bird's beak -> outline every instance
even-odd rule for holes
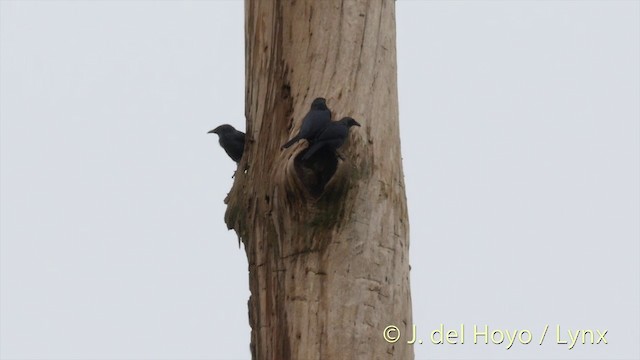
[[[359,127],[361,126],[359,122],[358,124],[358,122],[354,120],[354,125],[355,125]]]
[[[216,133],[216,129],[214,129],[207,132],[208,133]]]

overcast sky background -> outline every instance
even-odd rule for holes
[[[223,204],[235,166],[207,131],[224,122],[244,129],[244,50],[243,1],[0,1],[0,359],[248,359],[249,347],[247,262],[234,233],[226,230]],[[416,359],[640,359],[640,3],[636,1],[400,1],[396,3],[401,136],[411,231],[411,278],[414,321],[423,340],[442,322],[446,328],[468,327],[465,345],[416,345]],[[530,345],[474,345],[470,335],[474,324],[495,329],[528,329],[534,337]],[[555,343],[555,328],[607,330],[608,345],[577,345],[573,350]],[[546,324],[552,325],[543,346],[536,345]]]

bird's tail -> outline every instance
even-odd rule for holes
[[[301,138],[297,135],[295,136],[284,144],[283,146],[282,144],[282,148],[285,149],[289,147],[299,140]]]
[[[303,160],[307,160],[308,159],[324,145],[321,143],[315,143],[309,148],[308,149],[302,157],[301,159]]]

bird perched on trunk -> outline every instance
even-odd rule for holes
[[[301,139],[306,139],[312,142],[314,138],[318,136],[321,131],[331,122],[331,112],[326,105],[326,100],[323,98],[316,98],[312,103],[311,108],[304,118],[298,134],[284,144],[281,148],[287,148],[289,147]]]
[[[219,137],[219,142],[221,146],[233,161],[238,162],[241,160],[243,154],[245,141],[245,134],[242,132],[237,130],[232,126],[227,124],[223,124],[208,132],[209,133],[216,133]]]
[[[302,160],[307,160],[315,153],[322,148],[326,148],[335,153],[337,149],[343,145],[348,135],[350,127],[355,126],[361,127],[357,121],[350,117],[343,117],[341,120],[329,123],[321,133],[315,138],[313,143],[302,157]]]

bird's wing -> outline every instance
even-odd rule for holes
[[[232,138],[236,141],[244,143],[245,141],[245,133],[244,133],[240,131],[237,131],[233,133]]]
[[[328,141],[333,140],[340,139],[344,140],[348,134],[348,128],[340,123],[333,123],[328,126],[322,132],[318,137],[318,141]]]
[[[321,131],[330,123],[331,119],[331,113],[327,110],[310,110],[307,114],[303,120],[299,134],[300,134],[302,138],[306,138],[315,137]]]

